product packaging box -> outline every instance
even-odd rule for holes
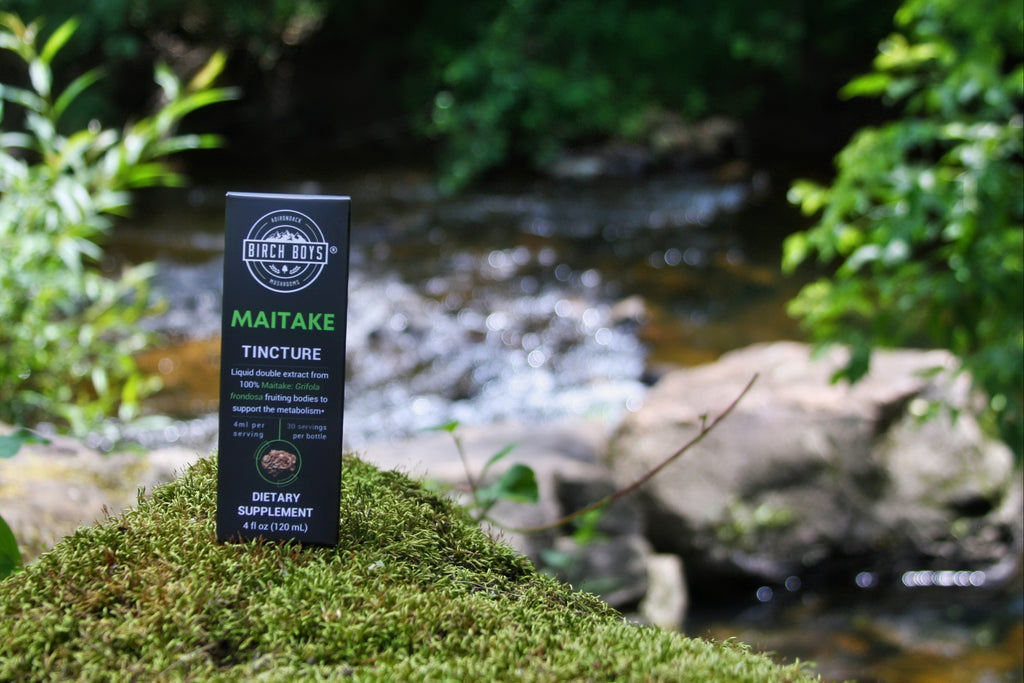
[[[350,207],[349,197],[239,193],[227,193],[220,387],[217,511],[217,536],[222,542],[261,537],[323,545],[337,544],[340,500]]]

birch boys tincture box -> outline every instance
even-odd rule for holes
[[[221,357],[217,510],[217,537],[222,541],[259,537],[325,545],[337,544],[340,491],[349,240],[350,201],[349,197],[270,194],[227,193]]]

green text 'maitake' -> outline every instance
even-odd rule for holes
[[[309,313],[282,311],[259,311],[233,309],[231,319],[231,327],[302,330],[315,331],[335,331],[335,313]]]

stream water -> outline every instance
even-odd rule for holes
[[[568,184],[510,182],[453,199],[438,196],[427,173],[383,171],[325,181],[298,183],[246,182],[243,189],[348,194],[354,197],[348,326],[345,442],[352,449],[373,439],[396,438],[454,419],[465,425],[516,417],[527,421],[577,415],[603,415],[612,419],[637,403],[659,367],[712,360],[723,351],[766,339],[794,338],[797,326],[784,313],[784,303],[797,287],[778,273],[778,232],[766,237],[756,198],[766,181],[718,183],[702,176],[680,176],[644,182]],[[166,312],[150,320],[167,344],[142,358],[145,365],[161,374],[166,388],[148,404],[156,412],[180,419],[170,430],[191,445],[208,442],[216,408],[224,190],[209,184],[190,191],[151,198],[136,220],[118,227],[111,249],[113,259],[158,261],[155,292],[167,302]]]
[[[104,448],[123,436],[150,447],[171,441],[208,452],[216,437],[224,191],[231,190],[346,194],[353,197],[344,442],[351,449],[373,440],[399,438],[451,420],[477,425],[510,417],[529,422],[573,415],[598,415],[613,420],[638,404],[648,386],[664,368],[710,361],[725,351],[759,341],[800,338],[796,325],[785,313],[785,304],[803,281],[782,276],[778,268],[781,239],[802,219],[777,199],[785,192],[763,173],[727,183],[702,175],[576,183],[510,179],[452,199],[440,196],[426,171],[386,168],[351,175],[320,172],[306,181],[282,171],[235,177],[231,185],[205,178],[191,190],[160,192],[146,198],[135,219],[118,226],[110,248],[112,262],[156,260],[160,269],[153,286],[168,308],[150,322],[164,342],[141,360],[164,379],[165,388],[147,404],[155,418],[97,433],[94,445]],[[952,588],[942,591],[838,591],[801,586],[785,596],[742,595],[730,607],[696,612],[686,626],[689,634],[735,637],[784,657],[816,660],[824,677],[914,683],[1020,681],[1024,665],[1020,581],[999,595]]]

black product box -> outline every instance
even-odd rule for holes
[[[237,193],[227,193],[220,386],[217,515],[217,536],[222,542],[261,537],[323,545],[337,545],[340,494],[349,241],[350,201],[349,197]]]

